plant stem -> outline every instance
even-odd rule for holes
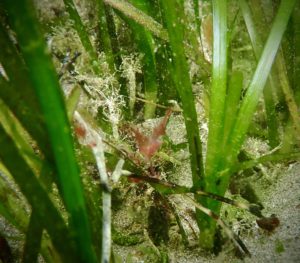
[[[103,188],[102,191],[102,248],[101,263],[110,263],[111,247],[111,187],[109,181],[105,163],[104,149],[102,139],[100,135],[88,125],[76,110],[74,117],[80,128],[85,131],[83,138],[84,142],[90,146],[95,159],[99,174],[101,184]],[[123,163],[121,162],[114,173],[115,180],[117,181],[120,175]]]

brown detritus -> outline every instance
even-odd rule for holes
[[[273,214],[269,217],[264,217],[256,220],[257,223],[259,227],[269,232],[271,232],[273,231],[279,226],[280,222],[276,215]]]

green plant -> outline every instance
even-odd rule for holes
[[[231,132],[227,139],[223,152],[218,150],[218,144],[222,141],[221,136],[223,130],[222,121],[224,117],[224,100],[226,93],[226,70],[226,47],[227,43],[226,38],[222,39],[226,33],[225,12],[226,4],[216,1],[212,3],[215,10],[216,22],[220,22],[216,26],[214,41],[214,48],[219,51],[214,53],[216,57],[213,62],[213,70],[217,71],[213,78],[213,82],[212,86],[222,90],[218,92],[212,91],[213,96],[211,100],[210,113],[213,117],[211,122],[212,128],[209,133],[206,169],[206,191],[213,192],[223,195],[228,187],[229,179],[231,174],[230,171],[235,164],[237,156],[242,146],[253,115],[264,87],[282,37],[295,3],[294,1],[286,2],[282,2],[275,18],[266,44],[244,98],[241,103],[234,123],[231,129]],[[211,228],[207,226],[203,227],[209,231],[204,231],[201,240],[205,243],[206,241],[209,248],[212,244],[212,235],[214,227],[214,223],[210,223],[212,231],[207,229]],[[221,205],[213,202],[207,206],[218,213]],[[226,153],[226,159],[220,157]],[[210,144],[210,133],[212,138],[211,147]]]

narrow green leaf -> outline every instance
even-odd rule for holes
[[[279,48],[275,62],[276,74],[278,81],[279,85],[278,85],[281,89],[293,123],[293,130],[294,136],[297,140],[299,145],[300,141],[300,118],[298,113],[298,109],[296,101],[293,90],[290,84],[289,76],[283,50]],[[270,22],[268,20],[274,16],[274,10],[272,1],[269,0],[264,3],[264,12],[261,7],[263,5],[257,0],[250,0],[251,7],[256,18],[256,23],[258,23],[260,31],[262,32],[262,36],[266,34],[266,22]],[[275,103],[271,101],[272,92],[268,86],[264,90],[264,94],[266,98],[266,103],[267,119],[269,127],[269,134],[274,133],[275,127],[274,123],[272,121],[274,122],[275,108],[268,104]],[[242,6],[243,13],[248,12],[249,14],[249,7],[242,1],[243,6]],[[283,135],[291,138],[291,136],[287,134],[290,130],[288,127]],[[270,82],[274,87],[274,81],[275,77],[271,75]],[[250,21],[248,18],[246,22],[247,28]],[[291,124],[287,124],[286,127],[287,127]],[[291,58],[293,56],[287,55]],[[251,24],[254,24],[253,20]],[[293,89],[296,91],[297,93],[297,89]],[[277,97],[279,92],[277,91]]]
[[[5,103],[18,119],[34,140],[36,140],[42,152],[51,160],[51,154],[49,150],[49,141],[45,129],[45,122],[41,112],[37,97],[32,88],[30,80],[28,76],[28,72],[14,45],[11,41],[6,31],[0,22],[0,60],[9,78],[9,83],[4,78],[0,78],[0,96]]]
[[[84,25],[73,1],[74,0],[63,0],[67,11],[69,13],[70,19],[73,21],[73,25],[78,34],[79,37],[84,48],[89,55],[92,63],[93,68],[96,74],[100,74],[100,69],[98,61],[98,57],[96,52],[89,38],[89,36]]]
[[[183,27],[180,18],[182,14],[182,4],[177,1],[166,0],[161,2],[169,35],[172,52],[173,76],[175,85],[180,97],[182,105],[189,146],[192,173],[193,177],[193,181],[196,187],[201,185],[204,173],[203,171],[202,146],[199,135],[198,127],[198,123],[191,83],[189,76],[189,70],[185,55],[183,35]]]
[[[220,144],[223,140],[224,122],[225,103],[227,84],[227,0],[222,1],[216,0],[212,2],[213,4],[213,33],[214,31],[213,40],[213,60],[212,85],[210,91],[209,125],[209,130],[207,146],[206,161],[206,181],[210,180],[209,177],[213,176],[217,169],[220,158],[222,154],[220,150]],[[214,181],[210,181],[208,187],[212,187],[216,184]]]
[[[19,198],[19,197],[16,193],[12,188],[10,184],[10,182],[8,178],[6,178],[7,174],[1,166],[3,166],[0,162],[0,215],[3,217],[11,224],[21,231],[25,231],[28,221],[27,215],[24,204]]]
[[[230,78],[225,106],[224,127],[224,136],[223,140],[225,144],[233,126],[237,112],[238,112],[241,94],[243,87],[243,76],[242,72],[238,71],[233,71]]]
[[[201,34],[200,35],[201,27],[201,20],[199,10],[199,2],[201,1],[197,0],[193,0],[193,4],[195,19],[197,30],[198,35],[200,36]]]
[[[82,89],[79,85],[80,84],[76,84],[69,95],[66,101],[66,105],[68,118],[70,121],[74,118],[72,118],[78,104]]]
[[[220,168],[220,161],[224,153],[220,149],[220,145],[224,140],[224,132],[225,104],[227,84],[227,1],[212,0],[213,16],[213,56],[212,79],[212,83],[210,91],[209,124],[209,131],[208,135],[206,159],[205,172],[205,190],[214,193],[218,193],[218,187],[216,173]],[[200,244],[202,247],[211,249],[214,244],[214,234],[216,225],[215,221],[204,213],[201,213],[200,228]],[[220,203],[213,200],[205,200],[201,202],[218,215],[220,207]]]
[[[104,2],[108,5],[109,5],[123,13],[128,17],[132,19],[139,24],[143,26],[153,33],[153,34],[162,39],[167,40],[168,40],[168,35],[166,31],[162,26],[162,25],[157,22],[151,17],[147,15],[143,12],[132,5],[126,1],[122,0],[104,0]]]
[[[103,0],[97,0],[98,17],[99,37],[99,44],[100,50],[104,52],[106,57],[106,60],[109,66],[110,72],[113,74],[115,70],[114,63],[114,59],[112,46],[110,34],[109,35],[108,19],[106,10],[106,6],[104,4]]]
[[[273,93],[277,88],[275,84],[274,78],[272,72],[264,90],[264,98],[268,129],[268,136],[270,147],[274,147],[278,146],[279,142],[279,125],[275,109],[275,99]],[[250,8],[245,0],[241,0],[239,3],[249,35],[251,40],[253,48],[257,61],[261,55],[263,48],[262,39],[257,32],[252,16]],[[262,16],[262,12],[261,13]]]
[[[119,70],[120,67],[122,62],[121,56],[121,52],[118,38],[116,26],[116,23],[114,15],[113,10],[110,6],[106,5],[104,5],[105,12],[107,23],[108,35],[109,33],[110,39],[111,47],[114,58],[115,65],[117,70]],[[123,87],[121,85],[121,91]],[[121,95],[126,95],[126,93],[125,93]]]
[[[291,152],[289,153],[274,153],[262,156],[256,159],[244,162],[239,164],[235,167],[233,168],[233,172],[236,172],[244,170],[251,168],[260,164],[263,164],[269,162],[279,162],[291,160],[295,160],[300,159],[300,153],[298,152]]]
[[[30,137],[12,113],[1,99],[0,100],[0,122],[3,126],[7,133],[11,136],[21,152],[23,156],[26,160],[30,166],[30,167],[36,171],[38,171],[39,170],[41,166],[41,162],[34,152],[29,142]]]
[[[294,72],[293,82],[295,86],[295,94],[296,100],[298,105],[300,105],[300,62],[299,64],[300,58],[300,9],[300,3],[298,2],[294,11],[293,16],[293,20],[294,40],[294,63],[293,68],[294,66],[293,74]]]
[[[278,72],[278,76],[284,96],[285,96],[285,100],[288,107],[292,122],[293,122],[294,133],[299,145],[300,143],[300,119],[298,107],[294,96],[294,93],[290,86],[288,78],[286,74],[287,70],[285,62],[284,57],[281,51],[280,51],[276,60],[275,64]]]
[[[32,1],[28,0],[16,2],[5,1],[5,6],[8,11],[9,17],[14,26],[24,59],[29,69],[30,77],[45,117],[47,130],[51,144],[51,148],[53,152],[58,173],[59,186],[62,192],[63,199],[70,216],[70,224],[72,232],[75,236],[79,256],[82,261],[95,262],[96,260],[92,247],[89,224],[84,199],[83,191],[79,175],[79,170],[76,162],[71,134],[63,99],[62,92],[59,85],[55,70],[53,66],[41,33]]]
[[[193,184],[195,188],[204,189],[204,172],[202,152],[202,145],[199,134],[198,123],[191,83],[189,75],[189,71],[184,49],[183,28],[182,21],[185,20],[181,17],[184,15],[183,11],[183,4],[181,1],[167,0],[161,0],[160,2],[162,7],[164,20],[168,30],[170,45],[172,53],[172,76],[174,84],[181,100],[189,148]],[[196,218],[198,225],[200,225],[200,211],[197,209]],[[200,202],[200,198],[196,196],[198,202]]]
[[[154,118],[155,114],[157,95],[157,91],[158,89],[157,84],[156,65],[154,50],[154,39],[149,31],[147,31],[144,27],[129,19],[128,20],[125,16],[125,20],[129,25],[133,33],[135,40],[140,51],[143,55],[142,61],[143,63],[144,85],[144,94],[146,102],[144,108],[144,119]],[[147,13],[149,8],[144,1],[138,0],[132,0],[131,2],[138,8],[146,13]]]
[[[30,219],[26,233],[25,243],[23,251],[23,258],[22,262],[26,263],[37,262],[39,253],[41,246],[41,242],[43,237],[43,233],[44,227],[43,225],[39,223],[39,217],[37,209],[32,209],[31,216],[30,214]],[[44,162],[41,169],[39,178],[46,191],[49,193],[51,190],[51,185],[52,179],[51,175],[52,171],[46,162]]]
[[[23,257],[22,262],[24,263],[28,263],[37,262],[41,244],[43,227],[41,223],[40,225],[39,219],[40,219],[37,213],[35,212],[31,214],[30,219],[30,223],[29,223],[26,235],[25,243],[23,251]]]
[[[297,0],[286,0],[281,2],[279,9],[274,21],[267,41],[251,82],[248,88],[247,92],[243,101],[233,130],[229,137],[228,144],[232,149],[227,149],[228,157],[227,161],[230,166],[233,163],[243,143],[246,133],[251,121],[260,96],[266,83],[270,71],[273,63],[290,16],[296,1]],[[228,179],[223,178],[223,192],[227,188]]]
[[[52,240],[57,250],[65,260],[65,262],[76,262],[77,259],[74,244],[71,238],[70,233],[65,224],[61,216],[52,203],[44,189],[41,186],[30,168],[21,156],[16,146],[10,137],[6,133],[1,124],[0,125],[0,145],[1,149],[0,154],[0,158],[13,177],[30,204],[31,204],[32,208],[38,212],[39,223],[44,225]]]

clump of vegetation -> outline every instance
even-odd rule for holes
[[[238,235],[240,229],[246,231],[251,224],[244,216],[254,218],[256,225],[267,232],[273,232],[281,224],[277,216],[264,213],[262,204],[247,177],[259,174],[268,181],[266,163],[299,160],[299,136],[300,132],[299,101],[300,40],[298,31],[300,6],[296,0],[274,1],[265,0],[235,1],[226,0],[200,1],[160,0],[150,1],[134,0],[38,1],[26,0],[15,2],[5,0],[0,5],[0,156],[0,214],[5,223],[17,231],[22,244],[14,249],[10,248],[11,237],[0,228],[0,260],[7,263],[19,257],[24,262],[36,262],[40,258],[47,262],[120,262],[119,246],[137,246],[136,254],[126,258],[126,263],[141,260],[170,262],[170,248],[188,249],[195,245],[211,252],[219,253],[227,239],[231,240],[241,256],[250,256],[251,252]],[[222,202],[237,208],[241,211],[226,209],[221,213]],[[275,250],[279,253],[284,252],[284,245],[278,241]],[[224,195],[230,191],[231,197]]]

